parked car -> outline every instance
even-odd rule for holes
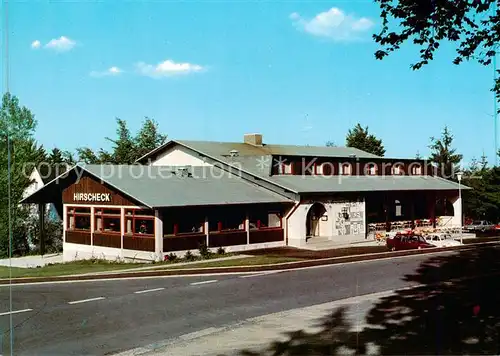
[[[477,221],[473,221],[471,224],[464,226],[465,230],[473,232],[481,231],[482,232],[495,229],[495,225],[488,221],[482,220],[475,220]]]
[[[389,250],[393,251],[402,250],[406,250],[428,248],[435,247],[435,245],[431,244],[424,239],[421,235],[413,234],[397,234],[394,237],[390,237],[386,240],[386,244]]]
[[[445,247],[460,246],[461,244],[460,242],[452,238],[453,237],[449,234],[432,234],[424,237],[425,240],[429,243],[437,247]]]

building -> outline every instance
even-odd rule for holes
[[[462,207],[458,184],[434,175],[434,169],[423,160],[383,158],[354,148],[270,145],[263,143],[261,134],[246,134],[242,142],[169,141],[138,160],[137,165],[125,166],[99,165],[78,165],[23,200],[23,203],[62,203],[64,224],[64,259],[68,260],[88,257],[152,259],[160,260],[168,253],[184,254],[187,250],[197,250],[202,243],[213,249],[223,246],[228,252],[288,245],[303,248],[327,241],[333,244],[345,244],[372,239],[375,231],[428,225],[461,226]]]

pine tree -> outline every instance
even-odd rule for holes
[[[374,154],[380,156],[384,156],[385,152],[386,152],[381,139],[377,139],[374,135],[369,133],[368,126],[364,128],[358,123],[353,129],[349,129],[348,133],[346,137],[346,146],[349,147],[357,148],[366,152]]]
[[[440,138],[430,137],[431,142],[429,146],[431,150],[430,161],[437,166],[438,174],[445,178],[451,178],[459,169],[459,164],[462,159],[462,155],[457,153],[455,148],[452,148],[453,140],[454,138],[446,125]]]

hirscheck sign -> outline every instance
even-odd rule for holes
[[[73,199],[76,203],[78,201],[87,202],[111,202],[111,198],[110,193],[74,193],[73,195]]]

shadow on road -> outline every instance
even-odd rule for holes
[[[405,280],[422,284],[421,287],[399,291],[393,295],[376,301],[366,317],[367,326],[358,332],[354,331],[346,316],[346,310],[341,308],[331,312],[320,321],[320,332],[309,332],[298,330],[287,334],[284,342],[276,341],[263,352],[241,351],[241,355],[253,356],[274,355],[321,355],[350,354],[417,355],[456,354],[500,354],[499,328],[500,324],[500,250],[491,247],[468,251],[464,251],[451,256],[432,257],[421,265],[415,274],[404,276]]]

